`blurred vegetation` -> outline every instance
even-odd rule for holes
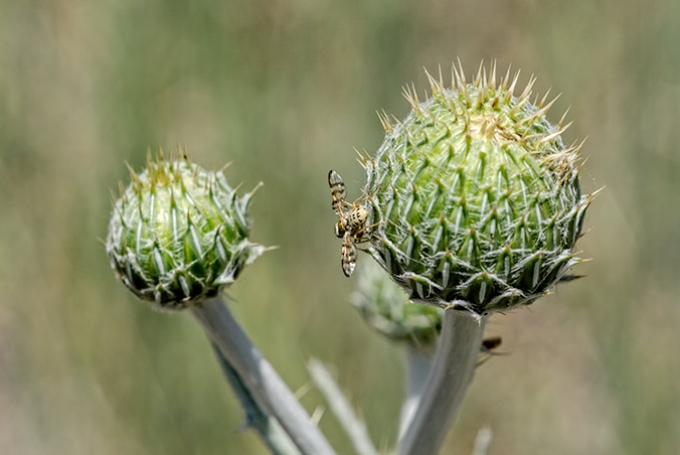
[[[587,192],[606,186],[585,220],[591,230],[578,245],[592,261],[575,270],[589,277],[564,286],[530,308],[493,319],[487,332],[503,337],[506,356],[493,358],[479,369],[445,453],[469,453],[477,430],[488,425],[494,432],[491,454],[676,454],[680,449],[680,365],[679,359],[680,182],[680,2],[519,0],[503,2],[274,0],[165,2],[161,1],[5,0],[0,2],[0,193],[0,445],[4,454],[111,454],[266,453],[253,433],[238,431],[241,413],[197,324],[187,315],[159,315],[140,303],[113,277],[102,243],[111,209],[109,191],[128,178],[125,161],[140,170],[148,150],[173,150],[182,144],[196,162],[213,169],[233,161],[226,174],[232,184],[265,182],[254,201],[254,241],[281,247],[257,260],[230,291],[236,315],[293,390],[308,383],[303,359],[313,355],[335,366],[340,383],[362,409],[374,439],[384,446],[393,444],[403,384],[401,352],[366,327],[348,301],[356,281],[342,275],[326,179],[328,168],[338,169],[348,184],[350,198],[358,196],[364,179],[352,147],[374,151],[382,139],[378,108],[402,118],[408,111],[400,87],[411,81],[425,90],[424,66],[434,71],[459,57],[471,73],[482,59],[523,69],[522,81],[536,73],[538,94],[552,87],[563,95],[551,113],[555,121],[570,104],[569,118],[577,120],[565,137],[575,141],[587,137],[582,185]],[[341,455],[352,449],[328,412],[320,424]],[[323,402],[318,393],[309,392],[302,402],[311,411]]]

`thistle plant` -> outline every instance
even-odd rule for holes
[[[255,428],[274,454],[333,454],[332,450],[315,425],[272,367],[252,344],[222,300],[221,291],[233,283],[245,266],[262,254],[265,248],[248,240],[250,226],[248,207],[255,190],[241,197],[229,185],[223,172],[211,172],[193,163],[184,155],[177,159],[166,160],[162,154],[155,160],[147,159],[147,169],[138,175],[130,168],[131,182],[114,204],[106,245],[113,269],[122,282],[139,298],[148,302],[156,309],[178,310],[189,308],[209,336],[225,374],[244,408],[246,424]]]
[[[241,197],[231,188],[222,172],[210,172],[191,162],[186,156],[169,161],[160,156],[157,160],[148,159],[146,169],[139,175],[130,168],[131,184],[126,188],[121,188],[110,222],[106,245],[112,266],[123,283],[136,295],[158,309],[181,309],[188,305],[217,295],[221,287],[233,283],[245,266],[255,260],[265,249],[247,240],[250,226],[247,210],[256,189]]]
[[[568,125],[552,125],[545,115],[554,101],[531,101],[533,78],[522,92],[515,96],[518,74],[511,78],[509,72],[497,82],[495,66],[488,73],[482,66],[472,82],[467,82],[461,68],[453,68],[451,87],[430,76],[431,96],[421,103],[414,90],[405,90],[412,109],[406,120],[393,122],[382,116],[386,136],[375,157],[361,159],[367,174],[365,205],[373,228],[370,253],[383,268],[407,293],[413,301],[445,309],[441,340],[426,390],[414,420],[401,442],[400,454],[424,454],[437,453],[471,378],[486,319],[490,314],[529,304],[548,292],[579,260],[573,252],[592,196],[580,194],[578,146],[565,146],[561,136]]]
[[[402,122],[381,117],[386,137],[374,156],[360,159],[368,178],[359,201],[347,202],[345,183],[334,170],[328,176],[333,210],[337,217],[334,234],[341,239],[341,265],[345,277],[354,274],[358,249],[367,251],[376,262],[359,266],[359,284],[353,302],[373,329],[406,347],[410,384],[402,411],[397,451],[401,455],[436,455],[461,405],[480,352],[485,323],[492,314],[530,304],[567,277],[570,269],[581,261],[573,251],[593,196],[580,193],[578,145],[565,146],[563,118],[554,125],[546,117],[553,102],[531,97],[533,77],[526,88],[515,94],[519,74],[497,79],[495,65],[488,72],[482,67],[470,83],[459,66],[453,68],[451,86],[429,76],[432,91],[422,103],[413,89],[405,91],[412,110]],[[106,245],[113,269],[128,289],[157,309],[189,310],[207,333],[225,374],[246,412],[247,420],[274,454],[331,455],[335,452],[273,368],[256,349],[222,300],[222,293],[266,248],[250,241],[249,205],[255,190],[239,197],[222,172],[210,172],[182,157],[168,160],[161,156],[138,175],[131,170],[131,182],[114,204]],[[322,363],[309,361],[309,372],[361,455],[377,455],[364,426]],[[488,436],[485,432],[479,447],[488,447]]]
[[[366,192],[373,223],[378,226],[373,237],[374,257],[414,300],[443,307],[456,307],[482,315],[528,304],[546,293],[579,260],[573,252],[591,196],[581,194],[578,177],[578,146],[564,146],[561,135],[568,126],[548,123],[546,113],[555,100],[545,105],[545,97],[536,104],[529,101],[534,78],[519,96],[514,95],[517,77],[511,80],[508,73],[497,85],[495,69],[488,75],[482,69],[473,83],[466,83],[462,71],[455,71],[451,88],[430,77],[432,96],[421,104],[414,90],[406,93],[413,109],[403,122],[392,123],[387,117],[383,118],[386,136],[374,159],[363,160],[367,175]]]

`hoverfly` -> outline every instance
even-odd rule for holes
[[[350,277],[355,269],[357,252],[356,243],[361,243],[367,241],[361,236],[365,231],[365,224],[368,218],[368,212],[364,207],[357,203],[349,203],[345,200],[346,196],[346,187],[340,175],[335,170],[330,170],[328,176],[328,181],[331,192],[332,200],[332,208],[334,212],[339,218],[334,228],[336,236],[342,239],[341,258],[342,269],[345,276]]]

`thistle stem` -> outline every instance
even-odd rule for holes
[[[399,429],[399,438],[403,437],[411,422],[416,412],[419,403],[425,390],[428,376],[431,369],[433,355],[437,344],[432,343],[425,347],[407,343],[404,350],[406,356],[407,384],[406,394],[401,411]]]
[[[472,313],[449,308],[444,313],[442,330],[437,351],[427,383],[425,392],[420,401],[417,411],[400,444],[399,455],[436,455],[459,409],[473,374],[482,340],[485,318],[475,317]]]
[[[343,393],[331,374],[321,362],[312,358],[308,362],[308,370],[312,379],[321,393],[323,394],[331,409],[349,437],[358,455],[378,455],[378,451],[375,448],[369,436],[364,422],[357,417],[351,405]]]
[[[487,428],[481,428],[477,434],[475,441],[472,455],[488,455],[489,449],[493,435],[491,429]]]
[[[204,301],[191,307],[191,311],[220,351],[238,374],[261,408],[277,420],[303,455],[334,455],[335,453],[318,428],[311,421],[307,413],[297,400],[271,365],[256,348],[230,312],[222,298],[218,296]]]
[[[262,441],[269,449],[273,455],[300,455],[300,452],[276,419],[273,418],[264,411],[255,400],[241,378],[231,364],[224,356],[213,341],[211,344],[225,376],[232,388],[243,409],[245,416],[245,420],[244,427],[249,427],[254,429],[259,435]]]

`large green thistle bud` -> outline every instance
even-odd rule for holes
[[[564,146],[561,135],[565,129],[561,121],[554,125],[547,120],[546,113],[552,103],[529,101],[534,78],[520,95],[514,95],[517,76],[511,79],[508,74],[496,84],[495,66],[488,75],[482,68],[473,82],[467,83],[461,69],[454,69],[451,88],[445,88],[441,80],[430,79],[432,96],[421,104],[412,90],[405,91],[413,109],[404,121],[392,123],[386,117],[382,118],[386,136],[375,157],[362,160],[368,176],[364,192],[372,226],[371,240],[373,255],[394,280],[405,289],[413,300],[442,307],[461,307],[482,314],[527,304],[546,293],[579,259],[572,253],[593,195],[582,195],[579,186],[578,146]]]
[[[121,187],[121,195],[115,203],[109,226],[106,247],[113,268],[126,286],[140,298],[149,302],[157,309],[182,309],[188,305],[216,295],[221,287],[233,282],[245,266],[261,254],[265,248],[248,240],[250,224],[247,211],[253,192],[241,197],[231,188],[222,172],[211,172],[193,163],[185,156],[175,160],[167,160],[160,156],[155,162],[149,157],[146,168],[139,176],[131,169],[131,184],[126,188]]]

